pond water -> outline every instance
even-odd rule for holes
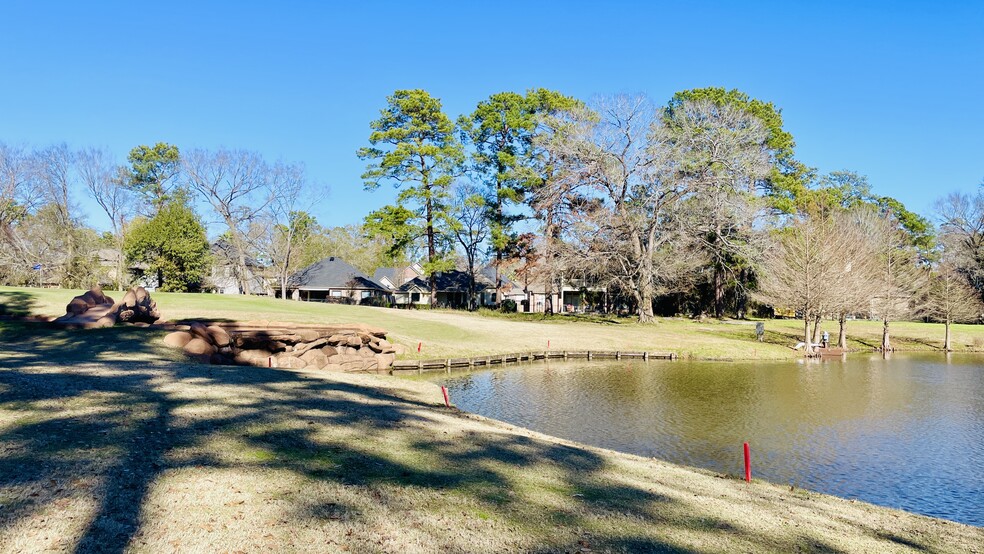
[[[742,442],[751,443],[753,477],[984,527],[984,355],[930,355],[863,356],[828,361],[764,362],[619,361],[597,362],[545,362],[482,371],[434,375],[427,379],[447,385],[452,402],[462,409],[570,440],[735,475],[743,475]]]

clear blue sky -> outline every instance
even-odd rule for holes
[[[451,117],[471,111],[477,102],[498,91],[546,87],[585,99],[605,93],[646,93],[661,104],[677,90],[708,86],[736,88],[781,107],[787,128],[796,138],[798,158],[823,172],[846,168],[868,175],[876,193],[895,196],[919,213],[929,214],[934,199],[952,190],[973,191],[984,175],[984,2],[794,2],[364,2],[360,3],[296,2],[53,2],[13,0],[0,6],[0,141],[31,146],[65,141],[72,146],[106,146],[123,160],[132,146],[166,140],[182,148],[226,146],[260,151],[266,158],[305,162],[312,178],[329,186],[331,191],[311,209],[324,225],[358,223],[368,211],[393,200],[393,190],[363,192],[356,149],[366,144],[368,125],[396,88],[423,88],[440,98]],[[104,226],[93,208],[89,223]]]

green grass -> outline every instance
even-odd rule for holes
[[[0,551],[413,552],[794,552],[798,550],[829,552],[968,552],[984,541],[982,529],[901,512],[757,481],[752,484],[655,460],[587,447],[445,408],[436,385],[383,376],[340,374],[301,370],[204,366],[155,358],[149,350],[136,362],[129,352],[101,362],[71,356],[43,340],[28,348],[0,340]],[[40,335],[54,330],[34,327]]]
[[[548,343],[553,350],[606,350],[672,352],[684,358],[707,359],[788,359],[801,355],[789,348],[800,340],[802,322],[795,320],[765,320],[766,340],[760,343],[755,339],[754,322],[660,318],[656,324],[640,325],[631,318],[528,314],[503,314],[486,311],[476,313],[442,310],[408,310],[287,301],[267,298],[199,294],[153,293],[166,320],[202,318],[239,321],[258,320],[330,324],[365,323],[386,329],[388,338],[408,348],[402,358],[442,358],[546,350]],[[63,314],[67,302],[82,291],[0,287],[0,306],[7,305],[9,311],[54,317]],[[938,350],[942,347],[943,325],[915,322],[894,322],[891,327],[893,345],[899,350]],[[869,351],[881,343],[881,321],[849,321],[848,326],[849,347]],[[984,349],[984,325],[953,325],[953,348],[958,351],[978,351]],[[825,320],[823,327],[836,337],[837,323]]]
[[[704,471],[572,443],[444,407],[437,385],[383,376],[190,364],[159,343],[160,331],[123,326],[89,331],[57,329],[41,323],[0,322],[0,551],[277,552],[768,552],[968,552],[984,543],[981,529],[757,481],[750,484]],[[528,321],[449,312],[414,312],[215,296],[155,294],[166,316],[337,323],[361,321],[387,328],[404,343],[427,339],[424,356],[432,349],[493,351],[545,337],[582,350],[587,340],[610,347],[785,353],[783,327],[768,323],[770,344],[760,344],[745,335],[748,325],[667,320],[648,327],[625,321]],[[31,313],[58,315],[73,292],[1,289],[0,298],[18,297]],[[925,327],[899,325],[901,333],[918,333]]]

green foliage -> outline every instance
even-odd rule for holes
[[[933,225],[925,218],[908,210],[903,203],[891,197],[874,195],[866,176],[846,170],[832,172],[820,178],[816,186],[805,189],[795,198],[797,209],[802,212],[814,216],[826,216],[838,209],[852,209],[867,206],[874,208],[883,213],[891,214],[905,234],[908,245],[917,249],[923,257],[930,257],[936,243]]]
[[[211,263],[211,258],[205,230],[196,215],[187,204],[187,200],[180,197],[165,203],[157,214],[152,219],[135,222],[124,243],[124,252],[129,262],[147,264],[147,274],[155,274],[160,278],[159,291],[193,291],[199,289],[206,276]]]
[[[736,89],[728,90],[721,87],[708,87],[677,92],[668,104],[668,114],[672,116],[673,111],[680,108],[687,101],[710,101],[717,105],[734,105],[759,118],[768,130],[766,145],[770,152],[773,167],[768,177],[760,185],[774,208],[785,213],[792,213],[796,207],[796,200],[807,188],[807,184],[812,176],[812,170],[794,158],[795,142],[791,134],[783,129],[783,122],[780,109],[776,108],[773,103],[760,101]]]
[[[307,241],[316,230],[318,226],[317,221],[313,216],[304,211],[292,211],[288,213],[287,224],[276,224],[274,229],[276,234],[275,239],[278,246],[283,245],[289,242],[293,245]]]
[[[472,158],[474,171],[486,185],[485,200],[488,210],[492,248],[500,259],[515,246],[516,236],[512,226],[524,216],[509,212],[509,208],[523,203],[528,193],[542,182],[543,177],[537,170],[533,142],[540,115],[573,108],[580,104],[577,100],[543,88],[527,91],[525,96],[512,92],[498,93],[479,103],[472,115],[458,119],[463,138],[476,146]]]
[[[500,311],[504,313],[517,313],[517,304],[514,300],[510,299],[504,299],[500,305]]]
[[[407,260],[403,256],[391,257],[389,251],[389,242],[384,238],[376,238],[368,237],[365,228],[359,225],[347,225],[343,226],[323,228],[317,225],[305,240],[298,242],[296,255],[297,259],[296,267],[304,267],[330,256],[338,256],[370,276],[379,267],[404,264]]]
[[[371,236],[388,236],[392,238],[390,252],[393,256],[406,252],[414,237],[426,238],[427,259],[423,266],[426,272],[438,271],[450,266],[443,251],[438,248],[450,243],[449,221],[450,187],[455,177],[460,173],[464,158],[463,147],[455,136],[455,125],[442,111],[441,102],[426,92],[419,90],[399,90],[387,98],[387,107],[381,111],[381,117],[371,123],[370,145],[357,151],[360,158],[369,162],[362,176],[367,190],[374,190],[387,181],[402,189],[397,198],[398,206],[387,207],[370,215],[365,222]]]
[[[875,204],[884,212],[892,214],[905,234],[908,243],[924,256],[928,256],[935,245],[935,236],[932,224],[925,218],[907,209],[902,202],[890,197],[885,196],[876,198]]]
[[[127,158],[131,166],[129,177],[128,188],[139,193],[154,206],[155,212],[160,210],[168,199],[169,189],[171,182],[178,173],[180,168],[180,155],[178,147],[164,142],[160,142],[152,146],[141,145],[132,149]]]
[[[370,161],[362,177],[367,190],[374,190],[386,181],[392,181],[398,186],[407,183],[420,183],[416,188],[425,189],[432,187],[441,188],[448,187],[464,159],[463,149],[454,135],[455,125],[442,111],[441,102],[425,91],[418,90],[399,90],[387,98],[387,107],[381,111],[381,117],[370,124],[372,131],[369,138],[371,146],[359,149],[358,154],[361,159]],[[414,197],[423,201],[428,197],[425,190],[415,192]]]
[[[425,232],[418,223],[418,214],[402,206],[387,205],[368,214],[364,221],[363,228],[367,237],[375,239],[382,239],[388,244],[387,253],[388,257],[392,259],[405,258],[416,242]]]

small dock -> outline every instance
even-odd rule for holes
[[[449,372],[453,369],[482,367],[548,360],[566,360],[575,359],[598,360],[608,360],[637,359],[646,361],[651,360],[675,360],[678,356],[674,353],[627,351],[541,351],[535,352],[480,356],[468,358],[455,358],[424,360],[397,360],[393,362],[390,372],[394,374],[415,373],[422,373],[426,371],[444,371]]]

